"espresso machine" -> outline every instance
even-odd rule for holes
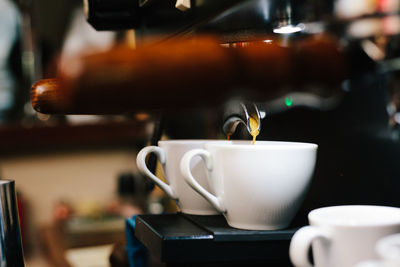
[[[393,97],[398,86],[400,15],[400,4],[396,0],[373,1],[333,0],[327,1],[301,0],[84,0],[84,7],[88,22],[97,30],[121,30],[134,29],[137,46],[137,53],[127,57],[121,49],[69,61],[56,80],[46,80],[36,83],[32,89],[32,102],[36,111],[53,114],[111,114],[141,111],[169,113],[196,108],[212,110],[221,116],[218,126],[222,132],[236,138],[248,138],[248,114],[256,114],[261,122],[259,140],[299,141],[317,143],[319,148],[316,170],[306,198],[290,229],[266,233],[258,231],[242,231],[230,229],[214,218],[178,217],[168,214],[160,221],[160,217],[144,216],[138,219],[136,235],[163,263],[179,265],[196,258],[198,266],[208,263],[230,266],[234,263],[277,266],[288,266],[287,253],[288,242],[297,227],[307,224],[307,213],[314,208],[345,204],[364,204],[398,206],[400,202],[400,167],[397,163],[397,157],[400,153],[400,144],[396,137],[396,116],[398,107],[393,104]],[[193,250],[203,250],[212,255],[199,257]],[[171,226],[175,224],[182,228],[178,235]],[[185,57],[175,57],[182,52]],[[177,255],[179,249],[185,252]]]

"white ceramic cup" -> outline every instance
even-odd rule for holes
[[[369,260],[361,262],[360,263],[354,266],[355,267],[399,267],[400,265],[390,265],[386,262],[382,260]]]
[[[297,267],[307,267],[312,266],[308,258],[308,250],[312,247],[314,261],[316,267],[352,267],[361,262],[368,259],[375,260],[379,258],[375,250],[375,245],[380,238],[400,231],[400,208],[380,206],[354,205],[355,206],[337,206],[321,208],[311,211],[308,216],[310,226],[303,227],[295,233],[291,241],[289,252],[292,263]]]
[[[140,172],[146,177],[150,179],[157,185],[171,198],[175,200],[178,206],[183,213],[198,215],[211,215],[220,213],[215,208],[191,189],[186,183],[180,172],[180,162],[182,157],[187,151],[198,148],[202,148],[205,143],[212,142],[230,142],[223,140],[168,140],[166,141],[159,141],[157,146],[147,146],[140,151],[137,156],[137,166]],[[152,173],[150,171],[146,165],[146,158],[149,153],[155,153],[163,168],[166,183]],[[199,158],[191,163],[190,168],[199,178],[199,182],[206,188],[209,188],[208,175],[203,163]]]
[[[380,257],[386,262],[388,266],[394,267],[395,266],[399,267],[400,265],[400,233],[398,233],[393,235],[387,236],[379,240],[376,246],[376,250]]]
[[[233,141],[229,143],[208,143],[204,145],[204,149],[197,149],[187,152],[183,157],[181,163],[182,174],[190,186],[207,200],[219,211],[223,213],[229,225],[235,228],[253,230],[266,230],[281,229],[288,226],[298,209],[304,197],[313,174],[317,155],[317,145],[305,143],[257,141],[253,146],[252,141]],[[190,168],[193,161],[197,161],[200,157],[204,160],[210,175],[210,185],[215,195],[199,183],[200,179]]]
[[[358,267],[400,267],[400,233],[395,234],[384,237],[377,242],[376,247],[376,251],[381,259],[382,260],[375,260],[365,261],[355,266]]]

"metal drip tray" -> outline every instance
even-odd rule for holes
[[[292,228],[280,230],[266,231],[252,231],[235,229],[227,225],[226,221],[222,215],[209,216],[200,216],[178,213],[176,214],[152,215],[140,215],[136,217],[136,223],[135,236],[147,247],[153,260],[171,266],[177,265],[216,266],[236,266],[240,265],[247,266],[291,266],[288,255],[290,240],[294,233],[299,228]]]

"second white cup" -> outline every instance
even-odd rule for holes
[[[174,199],[181,210],[184,213],[196,215],[211,215],[219,213],[214,207],[195,192],[187,185],[182,176],[180,170],[180,162],[183,156],[187,151],[198,148],[202,148],[204,144],[211,142],[230,142],[225,140],[168,140],[164,141],[159,141],[157,146],[147,146],[140,151],[137,156],[137,166],[140,172],[146,177],[150,179],[164,191],[170,198]],[[209,189],[208,175],[203,163],[199,158],[190,163],[190,169],[195,173],[199,180],[199,183],[204,187]],[[155,153],[162,166],[164,173],[165,182],[151,172],[146,165],[146,156],[151,153]]]

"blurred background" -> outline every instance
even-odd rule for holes
[[[400,167],[397,158],[400,152],[400,134],[399,35],[400,31],[399,2],[394,0],[376,1],[333,0],[329,1],[205,0],[188,1],[199,9],[185,13],[187,2],[177,10],[174,1],[145,0],[141,1],[119,1],[120,6],[108,6],[110,14],[99,4],[99,14],[110,15],[91,19],[98,28],[108,26],[101,23],[104,18],[111,28],[136,28],[136,33],[131,30],[97,31],[86,21],[82,0],[0,0],[0,179],[14,179],[16,183],[26,266],[110,266],[109,258],[113,251],[117,261],[126,257],[120,254],[125,242],[125,219],[139,213],[159,213],[176,211],[175,205],[139,175],[135,164],[136,154],[144,145],[153,144],[160,138],[225,138],[221,130],[222,107],[181,110],[171,108],[167,114],[137,112],[120,115],[48,115],[35,112],[30,101],[30,87],[42,78],[55,78],[60,62],[76,55],[104,51],[121,44],[133,48],[149,36],[156,36],[161,32],[192,34],[191,27],[198,22],[198,32],[217,33],[225,46],[234,48],[248,45],[254,38],[268,44],[276,41],[286,47],[311,37],[308,45],[296,47],[308,53],[292,59],[301,72],[289,74],[304,83],[290,88],[281,85],[281,80],[271,82],[269,75],[259,81],[260,88],[285,92],[299,90],[308,94],[288,94],[276,101],[260,103],[260,110],[266,112],[268,120],[263,121],[259,140],[277,140],[314,142],[320,146],[314,182],[296,221],[304,225],[307,212],[314,207],[347,203],[399,205]],[[140,2],[144,14],[140,22],[122,16],[122,22],[113,15],[124,15],[124,5],[131,7],[132,2]],[[290,35],[276,31],[299,22],[306,23]],[[334,88],[324,92],[335,96],[334,100],[320,93],[320,89],[334,80]],[[221,97],[220,88],[208,87],[204,91]],[[234,138],[249,138],[248,133],[238,131]],[[346,80],[335,80],[334,72],[338,76],[347,71]],[[249,72],[262,75],[264,70],[256,67]],[[180,80],[180,74],[174,74],[168,81]],[[266,69],[270,71],[281,65],[273,63]],[[314,40],[321,41],[328,46],[318,47]],[[273,39],[259,39],[267,33]],[[156,136],[159,128],[163,128],[163,135]],[[248,88],[238,87],[238,92],[245,92]],[[211,82],[220,82],[216,74]],[[344,56],[347,63],[336,60]]]
[[[57,64],[61,57],[89,51],[106,49],[118,42],[129,42],[129,32],[96,32],[85,20],[81,0],[62,0],[58,1],[44,0],[0,0],[0,178],[15,180],[17,191],[26,266],[109,266],[109,257],[116,243],[125,243],[125,218],[144,211],[160,213],[165,210],[163,194],[156,190],[150,195],[148,186],[137,172],[135,164],[137,150],[149,142],[153,126],[147,114],[112,116],[51,116],[35,113],[30,102],[30,89],[33,83],[44,77],[50,78],[55,76]],[[81,247],[90,248],[83,251],[76,249]]]

